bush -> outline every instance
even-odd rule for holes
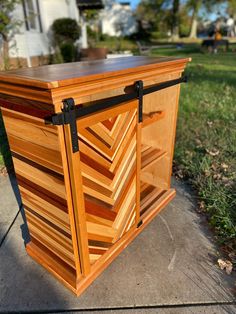
[[[70,62],[75,61],[76,57],[76,51],[75,42],[80,36],[80,28],[77,22],[74,20],[70,18],[61,18],[56,20],[55,20],[52,26],[53,34],[54,34],[55,46],[55,55],[56,55],[60,57],[60,54],[63,59],[62,62]],[[57,60],[61,59],[56,57]],[[60,50],[60,53],[58,53],[58,50]]]
[[[76,49],[73,43],[69,42],[67,42],[62,44],[61,43],[60,48],[61,54],[63,58],[63,61],[66,62],[70,62],[75,61],[76,55]]]
[[[81,32],[80,28],[78,24],[74,19],[68,18],[61,18],[56,20],[55,20],[53,24],[52,23],[52,28],[56,42],[60,44],[62,41],[66,41],[70,40],[70,41],[74,42],[78,39],[79,39]]]

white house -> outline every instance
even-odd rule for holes
[[[10,55],[11,61],[19,60],[25,65],[32,66],[42,63],[45,56],[47,57],[50,53],[50,28],[54,20],[60,18],[69,17],[79,21],[79,14],[76,2],[76,0],[22,0],[16,7],[13,16],[16,20],[24,21],[21,25],[19,32],[15,34],[10,44]]]
[[[136,32],[137,28],[137,24],[131,7],[129,2],[120,2],[113,0],[103,0],[105,6],[103,10],[101,11],[100,16],[100,20],[101,30],[103,34],[107,34],[111,36],[121,36],[119,35],[125,36],[130,35]]]

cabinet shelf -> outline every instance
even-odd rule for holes
[[[146,145],[142,145],[141,152],[141,170],[143,170],[146,168],[159,160],[167,154],[167,152],[160,149],[156,148]]]
[[[145,127],[161,119],[165,116],[165,112],[163,111],[158,111],[154,112],[151,112],[147,114],[145,113],[143,114],[143,118],[142,127]]]
[[[140,217],[144,222],[154,210],[158,210],[157,211],[161,209],[163,205],[163,203],[167,203],[169,200],[175,196],[175,190],[173,189],[167,189],[169,190],[162,189],[152,185],[145,183],[141,181],[140,192]]]

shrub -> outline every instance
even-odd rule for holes
[[[73,43],[71,42],[68,42],[61,44],[60,47],[61,54],[63,58],[64,62],[70,62],[75,61],[76,53],[76,49]]]
[[[56,19],[52,25],[52,29],[54,34],[54,37],[57,43],[61,43],[62,41],[66,41],[70,40],[70,41],[74,42],[78,39],[79,39],[81,31],[80,32],[80,28],[78,24],[74,19],[68,18],[59,18],[61,19]]]
[[[75,61],[76,55],[76,51],[75,42],[80,36],[80,28],[77,22],[74,20],[70,18],[61,18],[56,20],[55,20],[52,26],[53,35],[54,35],[55,44],[56,48],[55,49],[57,55],[58,53],[58,48],[59,48],[61,56],[62,56],[64,62],[70,62]]]

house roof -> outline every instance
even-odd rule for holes
[[[101,0],[77,0],[77,5],[80,10],[93,9],[102,9],[104,8],[103,1]]]

